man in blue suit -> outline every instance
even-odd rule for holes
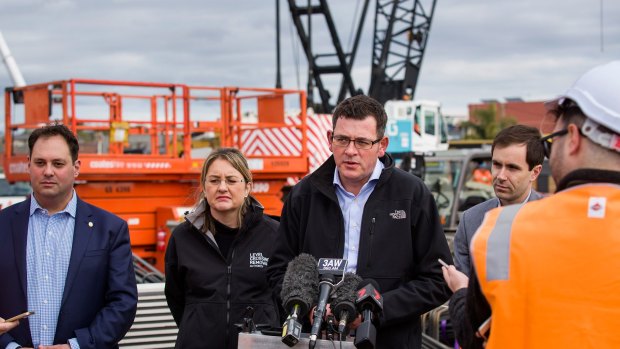
[[[27,200],[0,211],[0,277],[3,285],[0,289],[0,317],[10,317],[27,310],[34,311],[34,315],[22,320],[19,326],[0,336],[0,348],[32,347],[37,348],[115,348],[133,323],[137,306],[137,291],[127,224],[117,216],[84,202],[77,197],[73,187],[80,168],[78,140],[69,129],[62,125],[52,125],[35,130],[29,138],[29,171],[33,194]]]
[[[544,150],[540,140],[541,135],[538,129],[523,125],[516,125],[504,129],[497,134],[492,145],[492,166],[491,171],[493,188],[496,196],[465,211],[458,225],[454,241],[455,266],[460,271],[469,276],[471,265],[469,246],[473,235],[481,224],[486,213],[495,207],[523,203],[539,199],[543,196],[531,188],[541,171],[544,158]]]

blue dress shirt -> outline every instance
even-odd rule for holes
[[[31,201],[27,240],[27,284],[28,310],[34,311],[34,315],[29,317],[29,321],[32,339],[35,349],[40,345],[52,345],[54,339],[72,248],[76,213],[77,197],[74,191],[71,199],[65,209],[50,216],[47,210],[40,206],[33,195]],[[76,338],[71,338],[68,343],[73,348],[79,348]],[[18,347],[17,343],[10,343],[6,348],[13,348]]]
[[[366,202],[373,191],[384,167],[382,161],[377,161],[368,182],[363,185],[357,196],[345,190],[340,180],[337,167],[334,174],[333,183],[336,189],[336,195],[343,215],[345,228],[345,242],[343,259],[347,259],[347,266],[346,271],[355,273],[357,265],[359,250],[360,232],[364,207]]]

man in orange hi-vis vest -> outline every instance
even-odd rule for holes
[[[550,114],[556,117],[554,132],[542,138],[557,187],[557,193],[550,197],[523,205],[507,206],[490,211],[473,239],[471,246],[475,270],[482,292],[491,305],[492,312],[491,329],[487,349],[524,348],[620,348],[620,272],[620,140],[620,60],[593,68],[584,75],[560,97],[546,104]]]

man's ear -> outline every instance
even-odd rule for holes
[[[333,134],[333,132],[332,130],[328,130],[327,133],[327,137],[328,147],[331,152],[333,152],[332,146],[332,142],[331,142]]]
[[[79,175],[79,171],[81,166],[81,162],[79,159],[75,161],[74,165],[75,171],[75,175],[73,176],[77,177]]]
[[[536,181],[537,178],[540,174],[542,170],[542,165],[539,164],[534,167],[531,172],[530,181],[532,182]]]
[[[385,155],[387,148],[389,144],[389,138],[386,136],[384,136],[379,143],[379,157],[383,157]]]
[[[584,139],[583,139],[578,126],[574,124],[570,124],[567,126],[568,134],[565,136],[567,137],[568,147],[569,154],[575,154],[579,152],[583,146]]]

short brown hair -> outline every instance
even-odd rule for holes
[[[356,95],[346,99],[337,105],[333,113],[332,120],[332,128],[335,129],[338,118],[345,118],[349,119],[362,120],[371,115],[376,121],[377,126],[376,131],[378,138],[383,138],[385,132],[387,121],[387,116],[384,108],[379,102],[372,98],[364,95]]]
[[[496,136],[492,144],[492,155],[495,147],[506,147],[512,145],[526,145],[526,160],[530,171],[536,166],[542,164],[544,160],[544,147],[540,140],[541,136],[540,131],[536,128],[524,125],[514,125],[501,130]]]
[[[75,135],[71,131],[71,130],[64,125],[60,124],[54,124],[52,125],[47,125],[40,128],[34,130],[30,135],[28,139],[29,152],[29,156],[32,157],[32,152],[35,144],[38,139],[42,137],[47,138],[59,135],[65,140],[69,148],[72,160],[74,162],[78,159],[79,147],[78,141]]]

